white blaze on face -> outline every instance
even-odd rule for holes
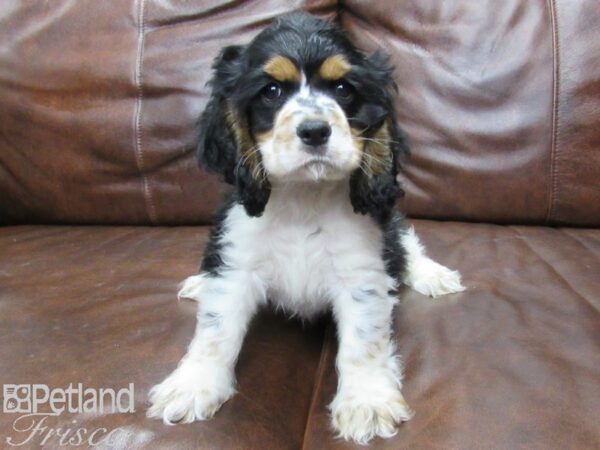
[[[356,148],[348,121],[343,110],[336,101],[327,95],[314,90],[307,83],[303,73],[299,91],[286,102],[276,115],[272,132],[267,134],[259,144],[264,166],[272,182],[282,181],[325,180],[343,179],[359,166],[361,157],[360,149]],[[297,127],[307,120],[325,120],[331,128],[331,134],[322,151],[316,152],[301,141],[297,134]]]

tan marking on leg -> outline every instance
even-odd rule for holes
[[[206,356],[210,357],[214,357],[218,355],[219,353],[219,346],[217,342],[211,341],[212,342],[208,342],[204,350]]]

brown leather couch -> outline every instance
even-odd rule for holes
[[[434,300],[403,289],[395,320],[397,342],[405,364],[405,396],[417,414],[393,439],[373,441],[373,449],[600,449],[600,229],[600,175],[600,7],[597,0],[525,0],[273,1],[30,0],[0,6],[0,223],[0,319],[0,384],[44,384],[55,388],[80,383],[88,387],[119,388],[135,384],[135,413],[116,414],[65,413],[45,418],[46,432],[37,432],[20,448],[59,448],[58,434],[47,436],[49,428],[99,430],[95,440],[116,429],[98,448],[353,449],[354,445],[332,438],[326,407],[335,390],[335,331],[329,318],[305,326],[265,310],[253,323],[238,364],[239,393],[209,422],[171,427],[145,417],[147,390],[174,369],[194,331],[196,304],[176,301],[177,283],[197,270],[211,217],[224,189],[215,178],[199,171],[194,160],[195,123],[207,100],[206,83],[212,58],[224,44],[244,43],[275,17],[299,7],[340,21],[359,45],[368,50],[383,46],[396,64],[398,120],[410,138],[413,153],[403,180],[408,196],[400,203],[435,259],[462,272],[467,292]],[[26,440],[28,423],[14,424],[16,414],[0,413],[0,448]]]

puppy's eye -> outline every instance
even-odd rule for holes
[[[339,99],[343,101],[349,101],[353,98],[354,93],[353,89],[351,85],[345,81],[339,81],[334,86],[334,90],[335,96]]]
[[[282,87],[277,83],[274,82],[269,84],[263,89],[262,94],[263,99],[269,102],[273,101],[281,97],[282,93]]]

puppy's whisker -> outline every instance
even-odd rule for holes
[[[373,142],[382,144],[386,144],[391,143],[400,144],[400,142],[396,140],[385,138],[372,138],[360,136],[356,139],[363,141]]]
[[[372,172],[368,170],[368,165],[365,160],[361,160],[359,164],[359,168],[363,174],[369,178],[372,176]]]
[[[358,131],[358,134],[360,135],[368,130],[368,127],[366,127]],[[349,123],[351,120],[357,119],[354,117],[351,117],[347,118],[347,119]],[[355,136],[360,139],[361,137],[362,136]]]
[[[368,153],[363,153],[363,157],[369,160],[368,163],[371,164],[375,163],[376,164],[385,164],[389,162],[389,157],[388,159],[384,159],[373,155]]]
[[[240,159],[238,161],[236,165],[236,171],[243,165],[253,156],[259,151],[259,147],[260,146],[256,145],[252,147],[248,151],[244,153]]]

